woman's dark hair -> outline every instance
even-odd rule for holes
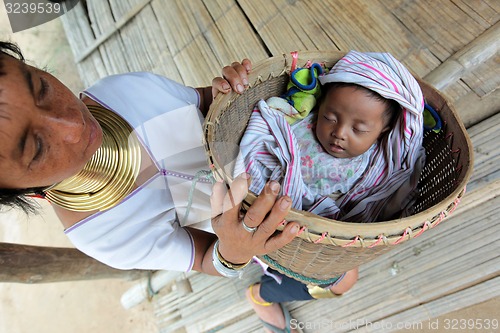
[[[3,67],[3,63],[2,58],[5,56],[9,56],[17,59],[24,63],[25,59],[20,49],[16,44],[9,42],[0,41],[0,75],[4,75],[5,74],[1,71]]]
[[[28,189],[0,189],[0,208],[5,206],[15,208],[19,208],[26,212],[33,212],[36,210],[35,203],[27,195],[43,195],[43,188],[30,188]],[[0,41],[0,76],[5,75],[3,68],[4,64],[3,59],[7,56],[12,57],[24,63],[25,59],[20,49],[16,44]]]
[[[366,92],[367,96],[371,97],[378,101],[382,102],[386,106],[385,111],[383,115],[385,123],[390,129],[394,128],[398,118],[401,113],[402,108],[398,102],[394,100],[385,98],[376,92],[357,84],[344,82],[332,82],[324,85],[322,89],[322,94],[318,105],[320,105],[323,98],[325,98],[330,90],[343,87],[353,87],[362,91]]]

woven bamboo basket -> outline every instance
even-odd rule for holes
[[[303,232],[290,243],[276,252],[260,257],[265,262],[275,269],[295,279],[310,284],[320,284],[329,283],[336,276],[371,260],[390,250],[395,246],[418,236],[439,224],[454,211],[465,191],[465,186],[471,175],[473,162],[472,145],[465,129],[453,107],[440,92],[418,78],[426,102],[437,111],[443,122],[442,130],[438,133],[430,131],[424,135],[424,146],[426,150],[426,163],[419,182],[420,196],[416,202],[414,215],[396,220],[368,223],[352,223],[329,219],[303,211],[293,210],[285,218],[290,221],[296,221],[301,224]],[[216,177],[231,182],[234,161],[238,153],[238,146],[247,124],[254,106],[259,100],[281,95],[285,91],[293,59],[290,54],[271,58],[255,64],[249,76],[250,87],[242,94],[232,93],[218,96],[212,104],[204,125],[206,150],[209,162],[213,167]],[[301,51],[295,60],[297,68],[303,66],[309,61],[323,63],[329,68],[346,53],[336,51]],[[249,193],[244,203],[250,205],[256,198],[255,194]]]

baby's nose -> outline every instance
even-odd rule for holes
[[[345,134],[345,130],[344,126],[336,126],[332,131],[332,136],[339,139],[344,139]]]

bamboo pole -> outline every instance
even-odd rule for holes
[[[125,309],[129,309],[136,305],[140,304],[149,297],[151,297],[161,289],[166,287],[174,283],[176,279],[183,275],[185,273],[173,271],[157,271],[151,276],[140,280],[137,284],[132,287],[122,295],[121,300],[121,304]]]
[[[424,77],[424,80],[434,86],[436,89],[441,90],[463,77],[465,73],[470,71],[490,58],[498,54],[500,50],[500,40],[498,37],[500,34],[500,21],[483,33],[472,42],[449,58],[430,73]]]
[[[133,280],[147,275],[148,271],[134,270],[118,270],[105,265],[77,250],[72,248],[64,248],[33,246],[7,243],[0,243],[0,282],[28,283],[27,284],[82,280],[104,279],[107,278],[119,278],[129,280]]]

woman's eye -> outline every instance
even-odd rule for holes
[[[46,80],[42,78],[40,78],[40,87],[38,95],[38,100],[41,101],[43,100],[46,95],[48,88],[48,84]]]
[[[33,162],[34,161],[38,160],[41,156],[43,151],[43,147],[41,139],[37,137],[35,143],[36,145],[35,150],[35,154],[33,158]]]

